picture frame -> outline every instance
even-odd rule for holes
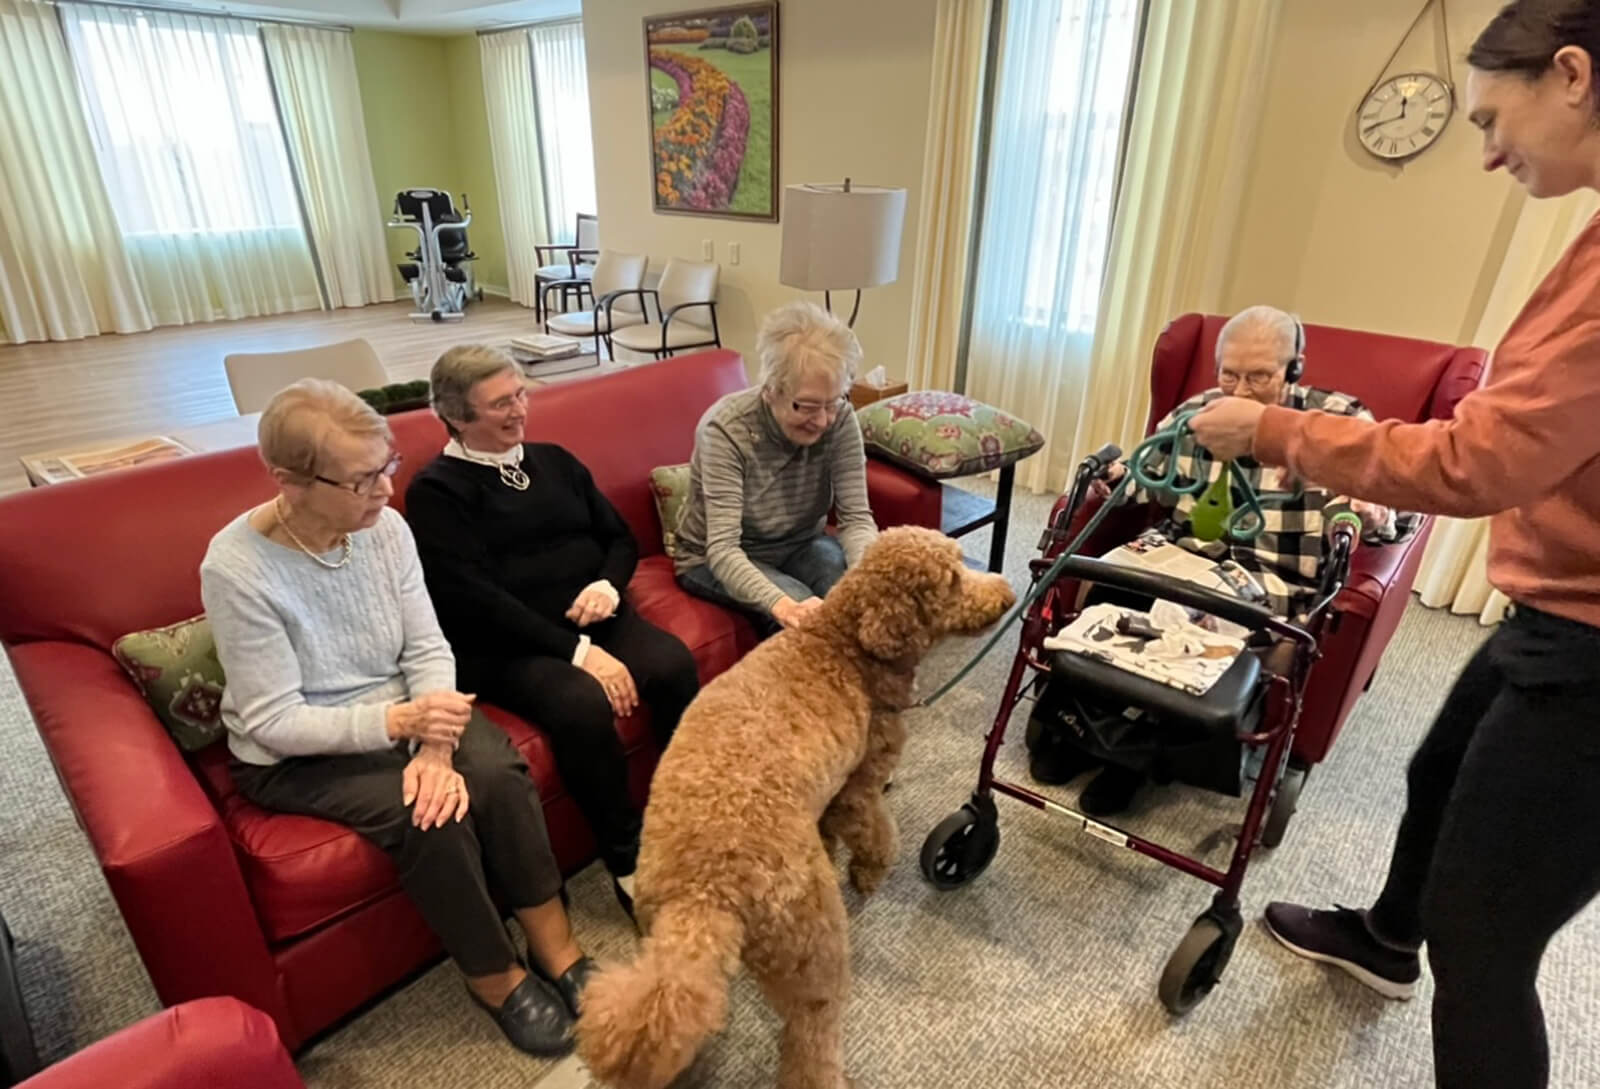
[[[644,17],[643,28],[653,210],[659,213],[770,222],[779,218],[779,20],[776,0]]]

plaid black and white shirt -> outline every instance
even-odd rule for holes
[[[1266,605],[1278,616],[1292,617],[1311,604],[1319,584],[1320,569],[1325,553],[1325,524],[1329,506],[1350,500],[1309,482],[1301,482],[1301,493],[1296,499],[1263,503],[1264,531],[1253,540],[1204,542],[1193,536],[1190,518],[1197,497],[1133,487],[1128,494],[1136,502],[1155,502],[1171,512],[1160,530],[1167,539],[1190,551],[1218,560],[1231,559],[1253,575],[1267,595]],[[1290,384],[1284,390],[1280,404],[1287,407],[1374,420],[1372,414],[1359,400],[1342,393]],[[1266,468],[1247,456],[1233,462],[1234,479],[1243,476],[1258,493],[1295,491],[1295,483],[1286,469]],[[1363,536],[1369,545],[1402,541],[1416,532],[1421,520],[1419,514],[1390,512],[1383,526]],[[1227,395],[1215,387],[1183,402],[1158,424],[1158,431],[1172,427],[1177,418]],[[1190,485],[1196,480],[1195,440],[1186,433],[1178,448],[1178,485]],[[1206,479],[1216,481],[1224,464],[1212,458]],[[1152,457],[1147,466],[1149,472],[1164,472],[1165,458]]]

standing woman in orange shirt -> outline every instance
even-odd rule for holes
[[[1389,998],[1409,998],[1420,975],[1420,950],[1425,943],[1436,983],[1433,1012],[1436,1079],[1441,1089],[1542,1089],[1548,1082],[1549,1054],[1536,982],[1544,950],[1553,935],[1600,893],[1600,365],[1600,221],[1590,222],[1534,293],[1497,348],[1486,387],[1462,400],[1452,420],[1413,425],[1289,411],[1243,398],[1221,398],[1192,420],[1196,439],[1222,459],[1248,454],[1339,491],[1400,508],[1464,517],[1491,516],[1489,579],[1513,600],[1512,613],[1458,678],[1410,766],[1407,803],[1384,888],[1369,910],[1317,910],[1278,902],[1267,907],[1267,926],[1285,945],[1304,956],[1337,965]],[[1600,0],[1516,0],[1496,15],[1469,52],[1468,119],[1482,131],[1485,170],[1504,168],[1537,199],[1600,187]]]

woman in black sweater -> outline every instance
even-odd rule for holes
[[[497,349],[471,345],[452,348],[437,360],[430,377],[434,407],[452,437],[441,455],[419,472],[406,491],[406,508],[438,618],[458,661],[458,686],[522,716],[545,733],[560,775],[591,827],[624,908],[630,911],[633,878],[641,816],[629,799],[624,753],[614,720],[645,704],[658,741],[663,747],[698,688],[696,662],[678,639],[645,621],[621,598],[637,564],[637,546],[626,523],[595,485],[585,466],[559,445],[524,442],[525,385],[513,361]]]

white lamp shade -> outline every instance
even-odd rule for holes
[[[902,188],[830,185],[792,185],[785,188],[779,280],[786,285],[813,291],[863,289],[890,283],[897,279],[907,192]]]

